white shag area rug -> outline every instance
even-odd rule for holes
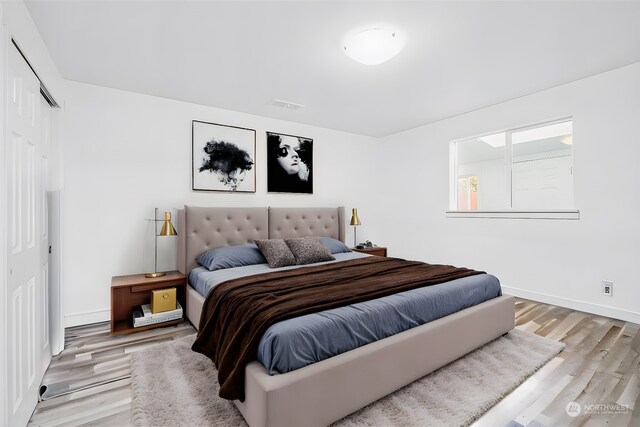
[[[565,344],[515,329],[505,335],[401,389],[336,422],[334,426],[347,427],[362,426],[467,426],[483,414],[563,349]],[[244,419],[233,403],[218,397],[217,372],[209,358],[190,350],[195,334],[157,345],[143,352],[134,353],[132,359],[132,423],[137,426],[246,426]]]

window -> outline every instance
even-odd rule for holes
[[[571,119],[560,120],[452,142],[451,147],[452,168],[451,195],[449,216],[493,216],[508,217],[577,218],[577,212],[573,207],[573,123]],[[478,215],[490,212],[497,215]],[[559,215],[544,215],[552,212]]]

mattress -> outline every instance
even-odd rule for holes
[[[271,375],[289,372],[437,319],[502,295],[498,279],[491,275],[481,274],[395,294],[385,297],[285,320],[272,325],[265,333],[261,339],[256,357]],[[216,271],[212,272],[202,267],[194,269],[189,276],[189,282],[203,297],[219,283],[239,277],[277,270],[306,267],[294,266],[272,269],[266,264],[261,264]],[[335,254],[336,262],[368,256],[353,252],[344,254]]]

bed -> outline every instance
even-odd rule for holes
[[[277,375],[270,375],[262,364],[256,361],[249,363],[245,370],[245,400],[234,402],[250,426],[320,426],[327,425],[404,386],[511,330],[514,326],[514,302],[511,296],[500,296],[422,325],[293,371]],[[250,243],[257,239],[301,237],[315,234],[345,241],[345,208],[219,208],[185,207],[179,214],[179,270],[187,275],[198,266],[195,260],[201,253],[212,248]],[[198,328],[204,297],[189,285],[186,308],[188,319]]]

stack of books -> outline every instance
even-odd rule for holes
[[[150,304],[147,304],[136,307],[133,311],[133,327],[140,327],[169,321],[182,319],[183,315],[183,310],[178,301],[176,302],[177,308],[173,310],[156,313],[155,314],[151,312]]]

